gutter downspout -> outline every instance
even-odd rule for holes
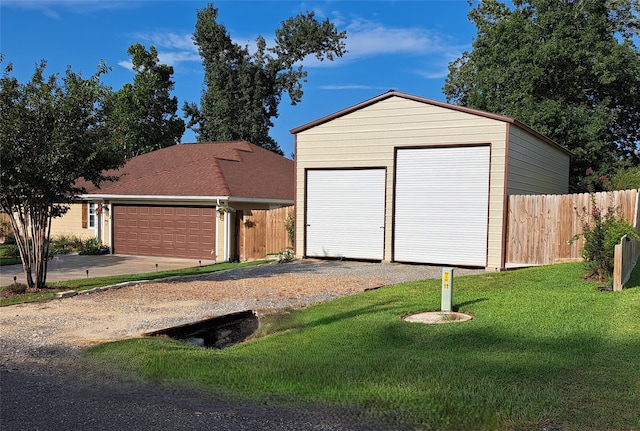
[[[223,219],[223,262],[228,262],[230,258],[230,221],[228,212],[224,212]],[[217,206],[216,211],[221,205],[220,199],[217,199]]]
[[[224,217],[224,261],[229,263],[230,257],[230,243],[229,239],[230,235],[230,216],[229,212],[225,212]]]

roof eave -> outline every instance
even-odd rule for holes
[[[131,202],[141,202],[150,203],[159,201],[166,202],[172,202],[185,204],[192,203],[210,203],[215,204],[220,201],[244,203],[267,204],[289,205],[294,203],[294,199],[260,198],[249,198],[229,196],[186,196],[164,195],[129,195],[107,194],[82,194],[77,197],[84,201],[95,201],[97,200],[126,203]]]

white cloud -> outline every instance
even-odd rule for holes
[[[119,60],[118,65],[126,69],[133,71],[133,66],[132,61],[120,61]]]
[[[388,27],[380,23],[368,20],[356,19],[346,26],[347,38],[346,42],[350,57],[365,57],[392,54],[408,54],[421,55],[446,52],[454,47],[452,42],[445,36],[425,28],[407,27],[409,28]]]
[[[155,46],[158,52],[158,58],[160,63],[175,66],[183,62],[201,61],[197,48],[193,43],[191,34],[166,33],[156,32],[150,33],[136,33],[132,38],[146,46],[147,50],[150,45]],[[121,67],[132,70],[132,63],[129,59],[117,62]]]
[[[134,7],[138,7],[135,2],[95,0],[2,0],[2,7],[18,7],[23,9],[38,10],[47,16],[54,19],[60,19],[59,10],[64,9],[71,12],[81,14],[91,13],[96,11],[109,10],[130,9]]]
[[[153,32],[149,33],[138,33],[132,36],[136,39],[147,43],[146,44],[153,45],[157,48],[164,48],[172,50],[176,50],[193,51],[197,53],[197,48],[193,42],[191,33],[184,34],[159,32]]]

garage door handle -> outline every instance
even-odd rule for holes
[[[308,227],[312,226],[310,224],[306,224],[307,228]]]

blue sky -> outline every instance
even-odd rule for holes
[[[347,55],[332,62],[309,61],[304,64],[309,76],[303,86],[304,95],[301,103],[290,107],[288,95],[283,96],[279,116],[271,133],[289,158],[293,152],[294,139],[289,130],[376,96],[392,89],[441,101],[445,100],[442,90],[447,73],[448,64],[470,48],[476,29],[466,18],[470,6],[465,0],[377,1],[214,1],[219,11],[218,22],[223,23],[236,43],[251,45],[259,34],[270,42],[280,22],[301,12],[314,11],[320,19],[328,18],[347,33]],[[138,41],[146,46],[156,45],[161,62],[174,66],[175,95],[181,108],[184,101],[199,103],[203,80],[203,68],[196,48],[191,40],[196,21],[196,11],[207,6],[207,1],[23,0],[1,0],[0,5],[0,52],[6,56],[2,68],[10,61],[14,66],[13,74],[23,83],[29,80],[40,59],[47,59],[46,74],[63,73],[68,66],[87,77],[94,73],[99,62],[103,60],[114,69],[102,80],[117,90],[125,83],[133,81],[134,74],[129,67],[128,47]],[[194,133],[188,129],[181,142],[195,142]]]

